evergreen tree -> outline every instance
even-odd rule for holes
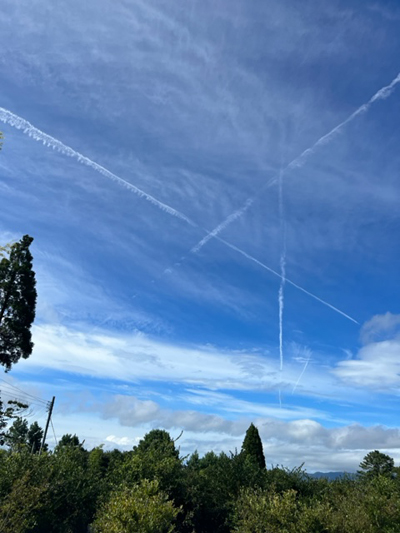
[[[262,443],[258,430],[252,423],[248,429],[245,436],[242,446],[242,454],[249,457],[263,470],[266,466]]]
[[[27,443],[29,450],[33,453],[39,453],[40,447],[43,437],[44,431],[39,425],[37,421],[36,421],[31,424],[27,433]],[[48,447],[46,443],[45,443],[42,451],[46,451]]]
[[[374,450],[366,455],[363,460],[359,465],[360,469],[358,472],[359,475],[366,478],[372,478],[380,475],[387,476],[391,476],[394,466],[394,460],[389,456],[376,450]]]
[[[7,372],[20,358],[28,358],[32,352],[33,346],[31,339],[31,326],[35,317],[36,297],[37,299],[35,275],[32,269],[32,257],[29,247],[34,239],[26,234],[19,242],[12,244],[9,248],[9,257],[3,257],[0,261],[0,364],[4,366]]]
[[[14,451],[20,450],[22,447],[27,445],[28,428],[28,424],[27,420],[20,417],[17,417],[9,429],[5,436],[5,443]]]
[[[63,447],[78,448],[82,450],[84,449],[83,447],[84,441],[81,443],[77,435],[75,433],[74,435],[70,434],[64,434],[59,441],[56,447],[55,446],[55,451],[57,451],[63,448]]]

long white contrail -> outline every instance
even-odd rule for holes
[[[35,140],[41,142],[46,146],[56,150],[66,156],[74,158],[81,164],[89,167],[111,180],[126,188],[140,197],[143,198],[163,211],[184,221],[193,226],[197,225],[185,215],[172,207],[160,201],[144,191],[108,170],[104,167],[73,149],[55,138],[47,134],[35,127],[28,121],[6,109],[0,107],[0,121],[22,131]]]
[[[305,372],[310,361],[312,353],[310,349],[309,351],[307,348],[308,353],[308,357],[302,370],[296,383],[293,388],[292,393],[293,395],[295,391],[301,380],[301,379]]]
[[[380,89],[372,96],[368,102],[362,105],[345,120],[315,142],[311,147],[306,149],[297,157],[289,163],[283,171],[283,174],[289,170],[301,167],[305,162],[315,151],[318,147],[326,144],[344,127],[358,116],[368,111],[371,105],[378,100],[382,100],[390,96],[396,85],[400,83],[400,72],[390,84]],[[271,178],[268,182],[257,191],[256,195],[249,197],[243,205],[231,214],[196,245],[192,250],[197,253],[209,240],[218,236],[220,232],[224,230],[235,220],[243,216],[246,212],[261,194],[265,190],[276,184],[279,178],[279,173]]]
[[[279,344],[280,366],[281,373],[283,369],[283,322],[284,300],[284,289],[286,278],[286,235],[283,200],[283,173],[281,169],[279,180],[279,186],[278,190],[279,198],[279,216],[281,228],[282,240],[282,247],[280,259],[280,270],[281,278],[278,296],[279,312]]]
[[[242,208],[239,209],[230,215],[219,225],[215,229],[210,232],[201,240],[189,251],[192,253],[196,253],[211,239],[216,236],[221,232],[235,220],[241,217],[254,202],[254,198],[248,198]]]
[[[289,284],[293,286],[304,293],[313,298],[317,301],[343,316],[353,322],[359,324],[357,320],[352,317],[331,304],[320,298],[311,292],[305,289],[291,280],[285,276],[285,283]],[[216,239],[230,248],[258,265],[262,268],[268,271],[274,275],[282,279],[282,277],[280,273],[268,266],[236,246],[216,235]]]

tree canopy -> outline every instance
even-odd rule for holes
[[[32,268],[32,257],[29,247],[34,239],[28,235],[24,235],[20,241],[2,249],[4,255],[4,250],[10,254],[2,257],[0,261],[0,363],[8,371],[21,357],[26,359],[31,355],[33,347],[31,339],[31,326],[35,317],[36,300],[37,296],[35,274]]]
[[[368,453],[360,464],[358,474],[368,478],[372,478],[381,475],[386,476],[390,476],[393,470],[394,466],[394,460],[388,455],[378,451],[379,450],[375,450]]]

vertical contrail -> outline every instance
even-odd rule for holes
[[[280,272],[281,278],[278,296],[279,310],[279,344],[280,366],[281,373],[283,369],[283,322],[284,300],[284,289],[286,278],[286,232],[283,199],[283,173],[281,169],[278,186],[279,202],[279,216],[282,242],[282,246],[280,260]]]
[[[281,162],[281,168],[279,176],[278,189],[278,203],[281,240],[280,271],[281,277],[278,295],[279,313],[279,339],[280,375],[281,377],[280,382],[282,382],[283,362],[284,357],[283,354],[283,322],[284,300],[284,289],[286,277],[286,234],[284,210],[283,195],[283,165]],[[282,406],[281,389],[279,386],[279,402],[281,408]]]
[[[326,134],[318,139],[311,147],[303,151],[300,155],[290,162],[282,172],[283,174],[289,170],[301,167],[305,162],[315,151],[318,147],[326,144],[344,127],[358,116],[368,111],[371,105],[378,100],[382,100],[390,96],[396,85],[400,83],[400,72],[390,84],[380,89],[372,96],[368,102],[362,105],[357,109],[345,120],[340,123]],[[196,253],[211,239],[217,237],[220,232],[224,230],[235,220],[243,216],[264,190],[265,190],[276,184],[279,178],[279,174],[275,174],[268,182],[257,191],[256,195],[249,197],[243,205],[231,214],[198,243],[192,250]]]
[[[34,140],[42,142],[46,146],[56,150],[67,156],[75,159],[81,164],[89,167],[111,180],[116,182],[157,207],[163,211],[184,221],[193,226],[198,226],[181,212],[162,202],[125,180],[121,178],[102,166],[51,136],[34,127],[31,123],[8,110],[0,107],[0,121],[22,131]]]

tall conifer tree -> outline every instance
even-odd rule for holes
[[[34,239],[26,234],[20,241],[9,246],[9,257],[1,257],[0,264],[0,364],[4,366],[7,372],[21,357],[27,359],[32,352],[33,346],[31,339],[31,326],[35,317],[36,300],[37,296],[35,274],[32,268],[32,257],[29,247]]]
[[[266,467],[265,457],[264,456],[262,442],[257,428],[252,423],[248,429],[245,436],[242,446],[242,453],[250,457],[262,469]]]

